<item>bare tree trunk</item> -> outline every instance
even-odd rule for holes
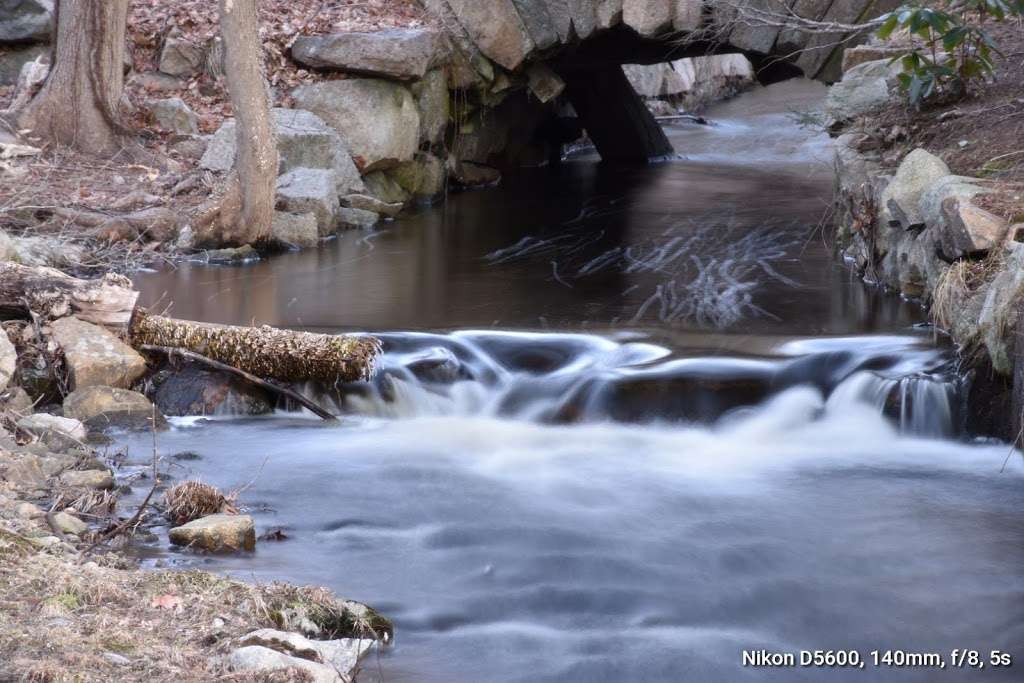
[[[235,115],[237,148],[234,172],[229,180],[228,191],[222,203],[220,217],[221,241],[228,244],[260,243],[269,239],[274,208],[278,167],[276,132],[271,115],[269,94],[263,71],[262,49],[259,37],[255,0],[220,0],[220,21],[223,38],[225,75]]]
[[[123,88],[123,62],[127,15],[129,0],[59,0],[58,9],[56,47],[49,75],[41,90],[20,115],[18,125],[43,141],[69,146],[84,152],[101,156],[111,156],[121,149],[122,135],[119,114],[119,105]]]

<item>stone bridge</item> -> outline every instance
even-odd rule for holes
[[[564,90],[603,158],[611,160],[644,160],[669,154],[673,151],[660,127],[626,81],[621,64],[650,64],[709,54],[744,53],[754,65],[760,81],[771,82],[800,74],[829,82],[839,79],[844,34],[810,33],[752,22],[737,8],[739,3],[761,10],[792,13],[814,21],[850,24],[867,20],[895,7],[896,0],[426,0],[426,5],[436,22],[446,30],[467,74],[500,71],[526,75],[535,94],[543,102]]]

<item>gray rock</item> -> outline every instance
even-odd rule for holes
[[[44,436],[50,431],[77,441],[83,441],[87,436],[87,431],[83,423],[77,419],[62,417],[45,413],[38,413],[23,417],[17,421],[17,425],[20,429],[31,432],[40,436]]]
[[[368,210],[344,207],[339,210],[339,221],[342,226],[350,228],[370,228],[378,222],[380,216],[376,213]]]
[[[3,52],[0,56],[0,85],[17,85],[21,71],[25,64],[31,62],[44,55],[49,55],[49,47],[42,45],[31,45]]]
[[[1012,375],[1014,370],[1014,360],[1018,354],[1015,331],[1018,323],[1019,311],[1019,303],[1024,294],[1024,254],[1019,249],[1011,254],[1006,266],[996,277],[984,292],[984,300],[977,318],[977,330],[981,335],[995,371],[1004,375]],[[963,335],[963,340],[972,337]]]
[[[400,80],[413,80],[421,78],[442,60],[444,54],[442,37],[437,31],[427,28],[394,28],[369,33],[353,32],[311,36],[299,36],[291,48],[292,59],[308,66]]]
[[[826,122],[830,127],[872,111],[887,104],[897,93],[897,76],[901,68],[899,64],[890,64],[888,60],[879,60],[858,65],[845,74],[842,80],[829,88],[825,106]]]
[[[371,196],[362,194],[352,194],[342,198],[341,202],[344,207],[366,210],[372,212],[392,218],[396,218],[404,207],[401,202],[391,203],[385,202]]]
[[[623,0],[598,0],[595,8],[596,20],[598,29],[607,29],[619,24],[622,22],[623,10]]]
[[[943,223],[938,236],[942,254],[948,259],[953,259],[985,253],[1001,245],[1006,237],[1008,224],[1004,219],[976,206],[966,198],[953,196],[944,199],[942,205]]]
[[[424,78],[411,86],[411,91],[415,97],[420,119],[420,140],[431,145],[439,144],[442,140],[447,126],[450,113],[450,102],[447,77],[444,69],[436,69],[427,73]]]
[[[881,194],[881,218],[891,224],[900,224],[904,229],[919,228],[925,224],[919,208],[920,199],[924,192],[941,178],[949,174],[949,168],[942,160],[922,149],[918,148],[910,152],[901,163],[893,179]]]
[[[313,683],[339,683],[343,680],[333,668],[298,657],[290,656],[262,646],[245,646],[234,650],[226,657],[226,664],[234,671],[257,671],[266,672],[292,668],[299,669],[306,673]]]
[[[572,20],[572,25],[575,35],[580,39],[586,39],[597,29],[597,21],[596,6],[594,0],[566,0]]]
[[[44,517],[46,513],[41,508],[34,504],[29,502],[21,502],[16,504],[14,510],[17,517],[24,519],[39,519]]]
[[[176,140],[169,145],[168,149],[183,158],[195,161],[199,161],[205,153],[211,136],[193,135],[189,135]]]
[[[51,323],[52,337],[63,351],[73,389],[96,385],[101,385],[125,388],[130,386],[146,372],[146,363],[144,358],[106,329],[69,316]]]
[[[500,182],[501,178],[501,172],[494,168],[483,164],[465,161],[461,161],[455,165],[454,178],[460,186],[468,188],[479,188],[493,186]]]
[[[161,53],[158,67],[161,72],[172,76],[189,77],[202,72],[205,63],[206,53],[204,47],[187,39],[178,28],[173,28],[165,39]]]
[[[643,36],[653,36],[671,27],[674,17],[674,0],[623,0],[623,22]]]
[[[671,69],[667,63],[649,65],[623,65],[623,70],[628,80],[638,95],[645,97],[656,97],[662,94],[663,84],[666,73]]]
[[[114,486],[114,479],[109,471],[99,470],[70,470],[62,473],[59,477],[59,482],[66,487],[76,489],[105,490],[111,490]]]
[[[200,415],[255,415],[272,412],[274,404],[267,393],[231,375],[211,371],[189,363],[171,374],[161,382],[153,394],[153,401],[163,414],[175,416]]]
[[[333,171],[322,169],[296,168],[279,177],[277,183],[276,207],[280,210],[291,213],[313,213],[316,217],[319,234],[325,236],[333,233],[336,227],[339,202]]]
[[[411,195],[393,178],[389,172],[379,171],[364,176],[367,192],[374,197],[383,202],[391,204],[398,203],[403,204],[411,199]]]
[[[199,133],[198,116],[181,98],[174,97],[155,101],[150,104],[150,109],[157,125],[164,130],[180,135],[195,135]]]
[[[349,148],[336,131],[314,113],[300,109],[274,108],[272,112],[277,126],[279,159],[279,173],[286,173],[297,168],[331,169],[335,174],[336,192],[344,194],[362,191],[365,187],[352,160]],[[200,162],[202,168],[218,171],[228,171],[233,167],[236,150],[236,132],[234,119],[225,121],[212,138]]]
[[[237,265],[259,261],[261,258],[258,252],[250,245],[247,244],[240,247],[209,250],[202,252],[202,260],[210,264],[231,265]]]
[[[444,190],[445,180],[445,167],[443,162],[436,156],[426,153],[418,153],[414,159],[389,172],[390,176],[407,192],[415,199],[422,201],[429,201],[441,194]]]
[[[295,214],[280,211],[276,211],[272,220],[271,237],[277,241],[298,248],[305,248],[314,247],[319,243],[320,233],[316,214],[309,212]]]
[[[262,647],[305,660],[329,666],[345,680],[351,679],[355,673],[360,659],[377,646],[376,640],[363,639],[311,640],[300,634],[272,629],[260,629],[241,637],[238,642],[242,647]]]
[[[54,0],[0,0],[0,43],[49,42],[54,28]]]
[[[350,79],[299,86],[293,93],[297,105],[317,114],[345,140],[357,165],[364,174],[393,167],[412,158],[418,147],[420,122],[418,109],[410,91],[402,85],[378,79]]]
[[[529,89],[540,102],[545,103],[557,97],[564,91],[566,84],[551,68],[544,64],[539,63],[530,67],[527,73]]]
[[[546,3],[542,0],[512,0],[515,7],[530,38],[538,50],[543,50],[553,46],[560,42],[559,34],[553,22]]]
[[[164,426],[165,422],[163,417],[143,394],[126,389],[104,386],[90,386],[75,390],[66,396],[63,403],[63,412],[65,417],[76,419],[93,429],[101,430],[110,427],[117,427],[131,429],[150,429]]]
[[[534,44],[512,0],[489,0],[485,3],[475,0],[448,0],[447,4],[480,52],[509,71],[513,71],[520,66],[534,48]]]
[[[79,519],[65,512],[61,511],[56,513],[52,517],[54,522],[57,527],[62,533],[76,536],[80,536],[88,531],[88,525]]]
[[[255,547],[255,527],[252,518],[247,515],[214,514],[190,522],[184,525],[172,528],[169,532],[170,541],[174,544],[207,550],[212,552],[233,551],[253,551]]]
[[[673,28],[678,31],[694,31],[701,27],[702,17],[703,4],[702,0],[674,0],[673,24]]]
[[[944,245],[943,249],[948,259],[956,258],[955,240],[951,239],[956,231],[950,228],[948,223],[950,199],[967,202],[973,197],[986,191],[975,178],[951,175],[947,175],[936,180],[922,193],[918,203],[918,210],[923,222],[937,234],[939,243]]]
[[[15,372],[17,363],[17,351],[5,332],[0,329],[0,393],[5,390]]]

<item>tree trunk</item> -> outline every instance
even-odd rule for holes
[[[77,279],[50,268],[25,266],[0,261],[0,317],[26,318],[31,314],[45,322],[71,315],[108,328],[122,336],[135,348],[150,346],[187,350],[254,375],[286,382],[319,381],[329,384],[368,379],[373,373],[381,349],[379,339],[367,336],[318,334],[270,327],[235,327],[180,320],[150,314],[136,304],[138,295],[127,278],[111,273],[98,280]]]
[[[221,241],[227,244],[260,243],[269,239],[274,208],[278,167],[278,154],[269,93],[263,71],[262,49],[259,37],[255,0],[220,0],[220,20],[224,46],[224,70],[236,122],[236,152],[234,173],[230,179],[220,216]]]
[[[319,334],[279,329],[268,326],[254,327],[227,326],[179,320],[150,314],[137,308],[129,333],[130,343],[135,347],[167,347],[191,351],[260,377],[268,377],[287,382],[298,382],[312,380],[329,383],[365,380],[372,374],[375,360],[380,351],[380,342],[372,337]]]
[[[119,105],[123,88],[123,64],[127,14],[129,0],[60,0],[58,4],[56,47],[49,75],[41,90],[20,115],[18,125],[43,141],[64,145],[98,156],[111,156],[121,149],[122,135],[119,113]]]

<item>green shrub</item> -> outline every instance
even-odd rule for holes
[[[939,98],[958,99],[966,95],[973,83],[991,77],[995,70],[993,56],[1000,54],[994,41],[983,28],[988,22],[1002,22],[1008,17],[1024,15],[1024,0],[954,0],[931,7],[914,4],[906,5],[882,17],[876,34],[885,41],[899,28],[924,43],[907,49],[907,53],[893,57],[893,62],[899,62],[904,70],[899,76],[900,85],[907,94],[910,104],[919,109],[926,100]]]

